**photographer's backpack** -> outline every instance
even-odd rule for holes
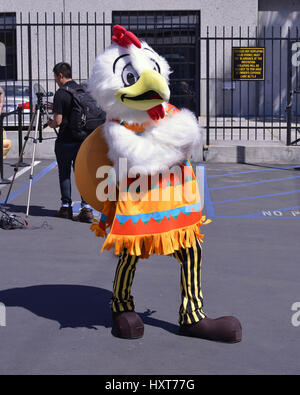
[[[69,92],[72,96],[72,109],[70,115],[68,124],[74,138],[78,141],[82,141],[100,125],[104,123],[106,118],[105,116],[105,112],[98,107],[95,100],[91,96],[82,86],[78,85],[78,88],[73,89],[67,86],[61,88]]]

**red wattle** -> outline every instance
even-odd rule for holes
[[[161,104],[152,108],[147,111],[152,120],[156,120],[163,119],[165,116],[165,112],[164,108],[162,104]]]

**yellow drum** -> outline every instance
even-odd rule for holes
[[[98,200],[96,194],[97,187],[104,178],[97,178],[96,174],[99,167],[102,166],[112,165],[111,161],[107,158],[108,147],[102,133],[102,125],[101,125],[85,139],[81,146],[76,158],[75,169],[75,178],[78,190],[86,202],[96,210],[101,212],[103,208],[104,203]]]
[[[11,140],[7,139],[6,133],[7,132],[3,131],[3,158],[6,159],[7,154],[11,148],[12,145]]]

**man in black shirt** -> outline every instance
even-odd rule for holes
[[[55,215],[57,217],[77,220],[83,222],[92,222],[93,216],[92,210],[82,198],[81,206],[81,210],[79,215],[73,218],[71,191],[71,168],[74,167],[75,160],[80,147],[81,143],[73,137],[69,124],[72,107],[72,95],[61,87],[66,87],[75,88],[79,86],[76,82],[72,80],[72,71],[71,66],[67,63],[62,62],[55,65],[53,70],[55,80],[60,89],[55,92],[53,109],[54,115],[53,120],[48,120],[48,125],[52,128],[57,128],[59,125],[59,131],[55,146],[55,150],[58,166],[62,206]]]

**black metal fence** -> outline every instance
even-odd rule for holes
[[[219,141],[255,141],[263,143],[281,143],[289,145],[299,143],[297,134],[299,130],[300,102],[298,95],[300,79],[299,77],[298,42],[300,50],[300,36],[298,40],[298,28],[292,33],[289,28],[284,33],[281,27],[258,30],[249,27],[236,29],[215,28],[212,32],[208,28],[206,37],[201,37],[202,54],[205,61],[201,65],[201,93],[205,92],[206,111],[201,113],[203,117],[203,125],[206,129],[206,145]],[[255,75],[256,61],[249,55],[250,49],[263,52],[264,56],[261,75]],[[237,49],[244,52],[244,68],[235,69],[235,55],[233,51]],[[244,69],[249,75],[240,76],[235,80],[235,73]]]
[[[193,15],[184,11],[179,14],[166,12],[159,18],[153,18],[151,13],[147,13],[141,21],[139,14],[122,17],[117,13],[113,16],[113,23],[106,23],[105,14],[61,14],[59,19],[55,13],[50,18],[48,14],[24,15],[0,14],[0,42],[6,49],[5,59],[0,62],[0,85],[6,91],[4,110],[8,112],[14,110],[19,103],[27,103],[28,118],[22,123],[29,124],[29,114],[36,103],[36,92],[55,92],[56,88],[52,71],[55,64],[61,61],[66,61],[72,65],[74,79],[83,85],[88,81],[96,56],[106,48],[111,42],[112,26],[120,22],[138,35],[140,39],[145,40],[167,58],[174,72],[171,76],[171,100],[174,105],[188,107],[198,115],[200,107],[199,98],[199,47],[198,43],[200,28],[198,12]],[[4,126],[16,125],[17,120],[15,116],[6,118]]]
[[[298,125],[300,113],[300,84],[298,54],[300,59],[300,37],[298,38],[298,29],[284,31],[280,28],[259,29],[254,27],[201,29],[201,16],[199,12],[185,11],[137,12],[130,11],[121,13],[113,12],[112,23],[107,23],[105,14],[53,14],[50,18],[48,14],[22,14],[4,13],[0,14],[0,86],[6,91],[4,111],[9,112],[16,109],[19,104],[25,104],[23,124],[28,124],[32,110],[36,102],[36,92],[55,92],[56,88],[52,73],[53,65],[61,61],[68,61],[72,66],[74,79],[83,84],[89,79],[95,58],[111,41],[112,26],[117,23],[121,24],[135,32],[140,38],[145,40],[167,59],[174,71],[171,75],[171,102],[178,107],[187,107],[195,112],[206,132],[206,145],[221,141],[250,141],[290,144],[298,143]],[[260,80],[234,80],[233,75],[232,54],[233,48],[264,48],[264,78]],[[5,117],[4,127],[17,125],[17,116]]]
[[[84,15],[79,14],[66,16],[63,12],[59,18],[54,12],[51,19],[47,13],[33,15],[29,13],[28,15],[18,14],[0,15],[0,41],[6,49],[6,53],[2,58],[0,69],[0,86],[5,90],[5,101],[3,111],[10,112],[20,104],[25,104],[24,119],[24,125],[28,124],[33,109],[37,101],[36,93],[56,92],[56,88],[52,71],[55,64],[62,61],[68,61],[72,66],[74,79],[83,84],[88,80],[95,57],[105,48],[107,35],[110,34],[111,24],[105,23],[105,15]],[[16,125],[17,120],[15,116],[5,118],[5,127]],[[26,109],[28,114],[26,118]]]

